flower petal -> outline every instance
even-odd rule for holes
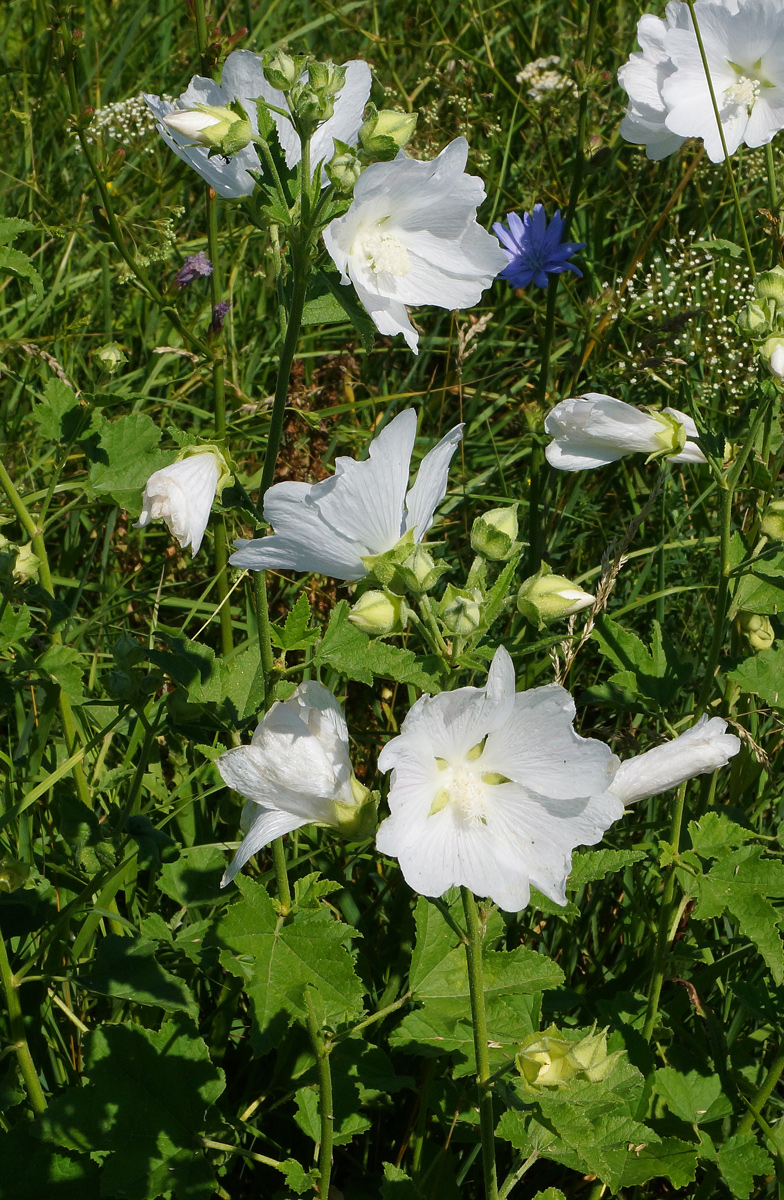
[[[408,492],[406,498],[405,530],[415,530],[415,541],[421,542],[432,523],[435,509],[446,494],[449,468],[452,457],[462,437],[463,424],[458,424],[422,459],[414,484]]]
[[[228,885],[250,858],[271,841],[307,824],[307,821],[277,809],[260,809],[238,849],[231,863],[224,873],[220,884],[222,888]]]

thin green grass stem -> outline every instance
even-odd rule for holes
[[[492,1085],[489,1061],[487,1028],[483,980],[482,945],[483,936],[475,899],[470,889],[462,886],[461,891],[467,931],[466,949],[472,1021],[477,1073],[485,1200],[498,1200],[498,1190],[496,1169]]]
[[[784,1070],[784,1046],[779,1046],[773,1061],[763,1081],[754,1097],[749,1103],[749,1109],[739,1123],[736,1132],[736,1136],[742,1136],[750,1131],[754,1122],[758,1116],[775,1088]]]
[[[687,0],[706,78],[723,151],[731,191],[740,226],[742,239],[748,263],[753,276],[757,273],[749,241],[739,195],[730,157],[728,152],[719,110],[714,89],[708,61],[695,11],[695,0]]]
[[[676,880],[675,864],[671,863],[667,868],[667,872],[659,915],[653,971],[649,991],[643,1035],[646,1041],[650,1041],[657,1018],[662,986],[668,962]],[[679,850],[687,784],[683,783],[678,790],[671,822],[670,839],[672,854],[677,857]]]
[[[36,1115],[40,1115],[47,1110],[47,1102],[32,1057],[27,1040],[23,1016],[19,999],[17,981],[12,973],[4,939],[0,932],[0,978],[5,996],[11,1042],[11,1046],[15,1052],[30,1104]]]

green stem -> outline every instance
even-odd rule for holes
[[[284,420],[291,370],[298,343],[304,306],[308,276],[307,263],[298,251],[293,257],[292,270],[292,288],[286,333],[280,357],[264,462],[257,505],[259,516],[263,511],[263,500],[266,492],[273,483]]]
[[[307,1025],[312,1047],[316,1060],[318,1077],[320,1125],[319,1168],[319,1194],[322,1200],[328,1200],[332,1166],[334,1117],[331,1069],[329,1059],[330,1049],[325,1042],[318,1025],[309,988],[305,994],[308,1011]]]
[[[727,170],[728,178],[734,202],[740,225],[741,234],[748,262],[752,275],[756,274],[755,264],[751,250],[736,182],[728,152],[719,110],[716,98],[709,66],[695,10],[695,0],[687,0],[701,57],[702,63],[708,86],[712,105],[717,124]]]
[[[653,972],[649,989],[646,1016],[643,1034],[646,1041],[650,1041],[656,1021],[662,986],[668,961],[671,930],[671,920],[673,911],[676,879],[675,864],[671,863],[668,868],[659,916]],[[671,824],[670,841],[673,855],[678,856],[687,784],[683,783],[678,790]]]
[[[769,201],[771,209],[775,213],[778,206],[778,194],[772,143],[769,142],[765,147],[767,180],[768,184]]]
[[[528,570],[532,575],[538,568],[541,561],[541,524],[543,456],[541,447],[538,441],[533,441],[531,450],[528,519]],[[536,398],[540,413],[544,415],[546,403],[555,316],[558,282],[558,275],[549,278],[544,331],[542,341],[540,367]]]
[[[291,893],[288,879],[283,838],[279,837],[272,841],[271,846],[278,893],[278,898],[284,916],[290,911],[292,902]]]
[[[36,1115],[40,1115],[47,1110],[47,1103],[32,1057],[27,1040],[17,986],[17,982],[12,972],[4,939],[0,932],[0,978],[5,995],[11,1044],[16,1056],[31,1106]]]
[[[194,12],[196,27],[197,42],[200,56],[203,56],[208,43],[208,33],[205,4],[204,0],[195,0],[194,5]]]
[[[461,891],[467,931],[466,949],[468,968],[469,988],[477,1072],[485,1200],[498,1200],[498,1193],[495,1155],[492,1086],[489,1062],[487,1027],[483,983],[482,944],[482,932],[475,900],[470,890],[462,886]]]
[[[780,1046],[764,1080],[750,1104],[749,1110],[739,1122],[736,1132],[736,1136],[749,1132],[755,1119],[759,1115],[770,1096],[784,1070],[784,1046]]]
[[[5,492],[20,523],[30,538],[33,551],[40,561],[39,578],[44,589],[54,600],[54,591],[51,572],[42,531],[33,518],[17,490],[1,459],[0,461],[0,485]],[[61,687],[59,694],[59,704],[67,748],[69,757],[76,752],[77,735],[76,724],[70,699]],[[73,773],[79,798],[86,806],[91,807],[90,791],[81,761],[74,764]],[[51,634],[52,645],[63,645],[62,633],[56,631]]]

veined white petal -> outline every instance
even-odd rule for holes
[[[220,884],[221,888],[227,886],[251,857],[273,840],[307,824],[307,819],[302,819],[277,809],[259,809],[258,814],[240,845],[231,863],[224,873]]]
[[[365,107],[369,98],[372,81],[370,67],[363,60],[352,60],[345,64],[346,74],[344,85],[335,101],[333,116],[317,129],[311,141],[311,162],[314,168],[321,161],[328,162],[333,156],[335,138],[351,146],[356,145]],[[328,181],[324,176],[323,185]]]
[[[699,774],[710,773],[724,766],[741,748],[741,741],[735,734],[726,734],[727,722],[717,717],[709,719],[704,714],[693,726],[680,736],[631,759],[622,762],[611,785],[612,792],[628,805],[677,787],[682,783]]]
[[[454,453],[462,437],[463,424],[458,424],[422,459],[414,484],[406,495],[405,531],[415,529],[415,540],[420,543],[432,524],[435,510],[446,494],[449,468]]]

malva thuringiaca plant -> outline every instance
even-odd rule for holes
[[[651,12],[602,0],[486,6],[357,4],[55,4],[2,14],[5,157],[0,242],[3,455],[0,467],[0,686],[4,703],[0,827],[0,1200],[294,1200],[662,1200],[774,1200],[784,1188],[781,795],[784,633],[784,227],[780,130],[784,127],[784,0],[676,0]]]

